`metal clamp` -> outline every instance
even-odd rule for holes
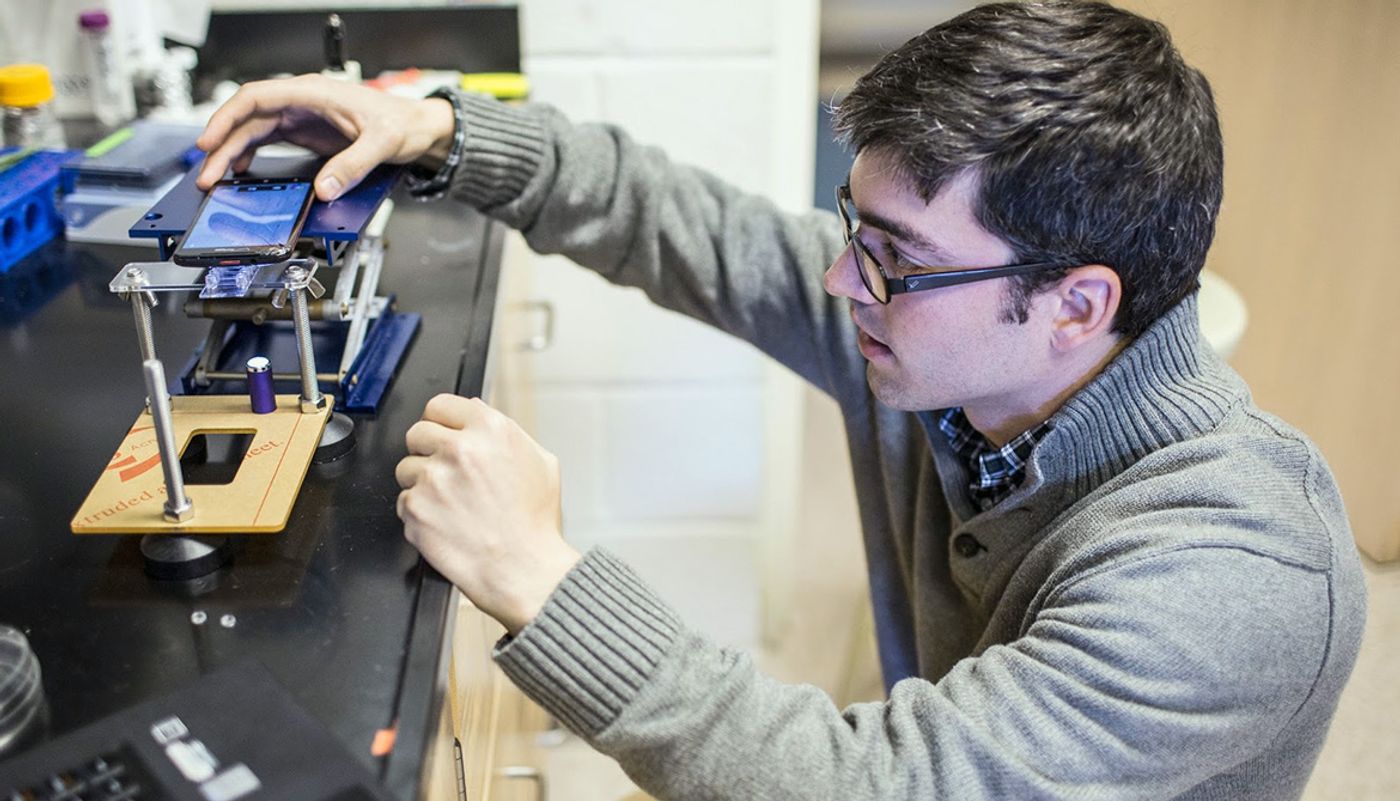
[[[270,298],[271,304],[274,308],[280,309],[286,306],[288,297],[304,291],[310,294],[313,299],[318,299],[325,293],[325,289],[314,276],[317,266],[315,259],[306,258],[289,260],[283,264],[284,268],[277,282],[277,287]]]

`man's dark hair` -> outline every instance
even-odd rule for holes
[[[891,52],[857,82],[836,113],[836,131],[857,152],[869,148],[893,157],[903,176],[928,201],[954,176],[971,167],[980,181],[974,212],[984,228],[1010,244],[1018,260],[1065,264],[1067,269],[1011,279],[1007,321],[1026,322],[1031,295],[1063,277],[1069,267],[1099,262],[1116,270],[1124,292],[1112,329],[1132,338],[1195,289],[1212,238],[1222,193],[1223,148],[1213,96],[1203,75],[1183,62],[1164,25],[1102,3],[1053,1],[982,5],[923,33]]]

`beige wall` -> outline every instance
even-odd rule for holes
[[[1205,73],[1215,89],[1225,135],[1226,187],[1217,240],[1207,265],[1237,286],[1249,306],[1250,327],[1233,362],[1251,385],[1258,403],[1313,436],[1335,471],[1349,508],[1357,541],[1370,556],[1384,560],[1400,558],[1400,425],[1400,333],[1396,326],[1400,289],[1400,4],[1390,0],[1122,0],[1124,6],[1166,22],[1187,59]]]

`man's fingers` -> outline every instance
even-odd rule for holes
[[[232,162],[231,167],[232,173],[237,175],[248,171],[256,154],[256,147],[245,151]]]
[[[421,480],[429,462],[428,457],[411,455],[402,459],[396,467],[395,472],[396,481],[403,490],[411,489]]]
[[[315,183],[317,195],[322,201],[334,200],[359,183],[375,167],[393,155],[390,144],[376,137],[361,134],[357,139],[329,160],[318,173]]]
[[[277,119],[273,117],[248,119],[231,132],[225,141],[207,156],[196,181],[197,187],[206,191],[216,183],[240,157],[246,155],[251,159],[252,152],[276,131]]]
[[[421,420],[409,428],[405,438],[408,451],[411,455],[424,457],[431,456],[443,449],[453,436],[455,431],[432,421]]]
[[[427,403],[422,419],[434,422],[447,428],[458,429],[465,429],[471,424],[482,420],[495,412],[478,398],[470,398],[444,393],[434,397]]]
[[[483,432],[500,431],[491,423],[509,421],[506,417],[476,398],[469,398],[448,394],[440,394],[431,399],[426,406],[422,419],[409,428],[405,438],[410,455],[428,457],[439,453],[450,447],[460,450],[462,444],[456,441],[469,429]]]
[[[232,173],[236,175],[247,172],[249,170],[259,148],[263,146],[284,141],[279,131],[274,129],[265,136],[256,140],[238,156],[233,160],[230,166]]]
[[[242,88],[211,115],[206,127],[196,140],[196,146],[209,153],[220,145],[234,128],[252,114],[253,104],[247,93],[251,85]]]
[[[296,107],[319,108],[324,102],[324,87],[317,81],[307,81],[305,75],[297,79],[252,82],[244,85],[212,115],[204,130],[196,141],[196,145],[207,152],[219,147],[233,131],[250,118],[257,116],[276,116],[286,109]]]
[[[203,191],[208,191],[217,181],[221,180],[229,168],[232,154],[221,149],[206,156],[197,176],[196,187]]]
[[[324,117],[330,81],[319,76],[301,76],[297,78],[254,82],[244,85],[212,115],[204,130],[196,141],[196,145],[210,154],[196,182],[200,188],[206,190],[222,177],[232,161],[252,143],[258,142],[276,129],[283,111],[293,108],[307,109]],[[250,136],[250,126],[256,129]]]

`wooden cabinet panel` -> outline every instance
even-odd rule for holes
[[[496,744],[492,769],[492,801],[543,801],[547,794],[543,781],[544,760],[537,742],[538,735],[547,727],[547,717],[541,708],[521,693],[502,675],[500,679],[499,709]]]
[[[1248,305],[1250,326],[1232,362],[1250,384],[1259,405],[1298,426],[1316,441],[1337,475],[1360,547],[1378,561],[1400,558],[1400,471],[1393,464],[1400,447],[1400,428],[1390,423],[1400,403],[1400,337],[1394,334],[1395,305],[1400,298],[1400,225],[1400,149],[1393,145],[1400,119],[1400,4],[1387,0],[1126,0],[1123,5],[1166,23],[1188,61],[1202,70],[1212,83],[1220,109],[1225,141],[1225,195],[1216,241],[1206,265],[1237,287]]]
[[[453,637],[448,699],[443,709],[437,746],[431,749],[427,789],[428,801],[458,801],[458,767],[453,756],[453,738],[461,744],[462,756],[460,772],[468,801],[509,801],[540,798],[538,783],[530,778],[508,778],[507,773],[522,774],[524,768],[539,770],[544,766],[534,739],[545,728],[547,720],[542,710],[516,689],[490,659],[491,648],[504,632],[500,625],[461,599]]]
[[[426,751],[424,771],[423,798],[427,801],[459,801],[458,782],[453,733],[451,729],[450,706],[445,706],[439,717],[439,723],[433,742]]]

